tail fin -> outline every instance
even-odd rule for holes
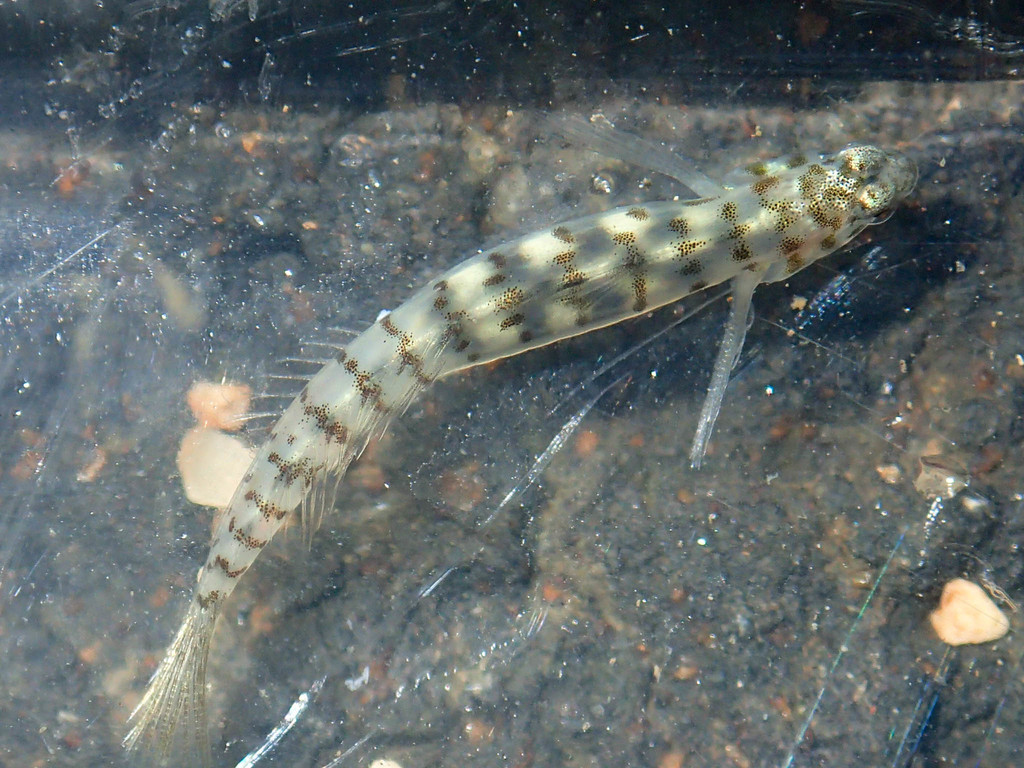
[[[204,607],[194,599],[177,635],[149,684],[144,696],[129,718],[134,724],[122,743],[129,752],[143,752],[157,764],[165,764],[172,755],[174,766],[207,766],[211,764],[206,717],[205,682],[208,653],[218,610],[216,602]]]

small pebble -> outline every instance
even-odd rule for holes
[[[244,415],[249,412],[252,392],[249,386],[242,384],[219,383],[204,381],[193,383],[186,396],[186,402],[200,426],[230,431],[236,431],[242,427]]]
[[[196,427],[186,433],[182,439],[177,457],[177,464],[187,498],[193,503],[218,508],[226,507],[253,459],[253,452],[242,440],[214,429]]]
[[[992,642],[1004,636],[1009,630],[1009,620],[982,587],[964,579],[958,578],[950,581],[944,587],[938,608],[931,613],[929,617],[932,627],[943,642],[953,646]]]
[[[927,498],[932,499],[940,498],[951,499],[967,487],[968,483],[968,472],[950,458],[938,454],[919,457],[920,470],[914,484],[917,491]]]

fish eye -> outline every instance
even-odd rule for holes
[[[873,212],[884,207],[891,196],[888,185],[882,184],[872,184],[864,187],[861,193],[858,197],[858,201],[866,211]]]

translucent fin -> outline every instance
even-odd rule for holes
[[[698,197],[704,198],[720,196],[723,192],[723,187],[696,169],[696,164],[663,146],[617,129],[602,115],[596,115],[590,120],[578,115],[551,115],[545,125],[551,132],[561,136],[580,148],[584,148],[599,154],[676,179]]]
[[[288,381],[292,382],[297,381],[305,383],[311,379],[315,374],[315,372],[311,373],[269,373],[265,375],[267,379],[278,381]],[[295,395],[289,395],[289,397],[293,399]]]
[[[282,414],[284,409],[274,411],[282,400],[288,403],[294,400],[302,389],[330,360],[317,354],[311,357],[305,354],[308,345],[301,346],[302,355],[276,359],[273,370],[263,374],[263,388],[256,396],[257,400],[267,401],[259,407],[267,409],[259,414],[259,419],[270,415],[275,422]],[[316,343],[309,343],[309,346],[320,347],[319,353],[326,345]]]
[[[695,470],[700,467],[711,433],[720,410],[731,372],[742,349],[751,314],[753,292],[762,280],[764,269],[757,272],[745,272],[731,280],[732,296],[732,306],[716,359],[710,383],[701,411],[690,454],[691,465]]]
[[[238,423],[244,425],[250,437],[258,435],[259,433],[268,431],[280,416],[281,410],[273,411],[251,411],[237,417]],[[253,396],[255,400],[262,400],[285,399],[286,395],[257,394]]]
[[[277,361],[281,366],[298,365],[303,365],[321,367],[330,362],[330,358],[320,358],[298,357],[289,357],[281,358]]]
[[[345,421],[350,430],[350,440],[339,450],[335,444],[327,443],[321,446],[314,463],[322,468],[311,478],[301,502],[301,516],[304,540],[311,546],[313,536],[320,526],[326,513],[334,507],[340,483],[350,464],[361,455],[371,440],[381,438],[393,419],[399,417],[433,378],[445,371],[446,344],[435,337],[427,343],[423,352],[424,368],[430,374],[424,379],[408,376],[398,380],[387,378],[387,371],[394,370],[398,357],[393,357],[375,370],[375,375],[385,377],[377,380],[384,388],[391,408],[385,412],[378,410],[371,401],[363,404]]]
[[[359,335],[367,329],[365,328],[359,329],[337,326],[330,326],[325,329],[331,333],[335,333],[347,337],[354,337]]]
[[[314,535],[322,524],[324,516],[334,507],[341,480],[351,460],[351,456],[343,456],[340,460],[340,466],[335,469],[324,469],[316,473],[309,483],[309,487],[301,502],[300,513],[303,540],[307,547],[311,548]]]
[[[329,341],[327,340],[300,339],[300,345],[302,349],[313,348],[323,348],[331,350],[331,355],[334,356],[346,347],[345,343]]]
[[[122,744],[131,753],[140,753],[157,765],[172,765],[178,768],[209,768],[211,761],[207,729],[205,695],[208,652],[218,611],[216,603],[205,609],[194,599],[175,639],[150,682],[142,699],[129,718],[133,725]]]

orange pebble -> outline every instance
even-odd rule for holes
[[[576,454],[581,457],[585,457],[591,455],[596,449],[599,444],[600,439],[596,432],[589,430],[582,430],[577,436],[574,448]]]
[[[165,586],[161,586],[150,596],[148,602],[151,608],[155,609],[159,609],[165,606],[171,597],[171,593]]]
[[[236,432],[242,425],[242,418],[249,410],[252,392],[249,386],[242,384],[217,383],[205,381],[200,381],[193,384],[186,396],[186,402],[200,426]]]
[[[961,578],[950,580],[944,587],[938,608],[931,613],[929,617],[932,627],[941,640],[949,645],[981,644],[991,642],[1004,636],[1010,627],[1008,619],[981,586]]]
[[[567,594],[565,590],[559,586],[547,580],[543,585],[542,590],[542,597],[545,602],[552,603],[561,601],[565,598]]]
[[[105,465],[107,458],[106,452],[101,447],[95,447],[92,452],[90,459],[77,473],[76,478],[79,482],[86,483],[94,482]]]
[[[99,659],[102,646],[101,641],[97,641],[79,650],[77,656],[79,660],[84,664],[90,666],[94,665]]]

